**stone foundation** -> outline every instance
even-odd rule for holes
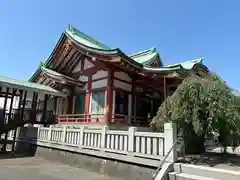
[[[57,161],[63,163],[80,168],[106,175],[113,177],[129,180],[141,180],[152,179],[152,175],[156,168],[154,167],[143,166],[136,164],[132,164],[111,159],[101,158],[84,154],[67,151],[39,146],[27,143],[17,143],[16,148],[17,153],[24,153],[28,156],[36,156],[44,158],[51,161]]]

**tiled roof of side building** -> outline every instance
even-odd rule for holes
[[[156,47],[148,49],[147,49],[143,51],[141,51],[137,53],[129,55],[129,57],[133,59],[135,61],[141,64],[148,66],[151,62],[155,60],[159,60],[160,61],[160,65],[162,65],[163,64],[160,58],[159,54],[156,49]]]
[[[15,79],[2,76],[0,76],[0,84],[2,87],[6,87],[11,88],[20,89],[28,91],[37,92],[43,93],[55,96],[66,96],[65,94],[54,89],[48,86],[40,84],[30,82],[26,81],[20,80]]]
[[[191,70],[195,65],[199,65],[207,69],[202,63],[202,62],[204,58],[200,58],[198,59],[187,61],[185,61],[180,63],[169,65],[163,66],[158,68],[144,67],[145,70],[150,71],[154,71],[158,72],[159,70],[159,72],[164,71],[174,71],[182,69],[187,70]]]

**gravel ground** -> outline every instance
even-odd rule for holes
[[[44,180],[73,180],[77,179],[86,180],[110,180],[116,179],[107,176],[101,175],[97,173],[88,171],[86,170],[73,167],[64,164],[53,162],[51,162],[44,159],[33,157],[27,157],[5,158],[1,157],[0,160],[0,180]]]

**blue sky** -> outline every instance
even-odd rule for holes
[[[127,53],[133,53],[151,47],[156,46],[165,64],[177,63],[181,61],[195,59],[204,56],[205,58],[204,62],[211,70],[216,72],[229,83],[232,87],[240,90],[240,79],[239,75],[240,69],[240,55],[239,51],[240,47],[240,0],[198,0],[133,0],[123,0],[119,1],[109,0],[34,0],[0,0],[0,51],[1,75],[8,76],[20,79],[28,79],[36,69],[41,61],[45,60],[51,52],[62,32],[66,29],[68,24],[72,24],[79,29],[111,47],[118,47]]]

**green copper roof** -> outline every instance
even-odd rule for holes
[[[56,90],[48,86],[40,84],[30,82],[26,81],[18,80],[11,78],[0,76],[0,85],[3,87],[5,87],[19,89],[30,91],[43,93],[56,96],[66,96],[63,93]]]
[[[145,50],[134,54],[128,56],[131,58],[135,61],[139,63],[147,66],[149,64],[153,61],[155,60],[159,60],[161,65],[162,63],[159,57],[159,53],[157,51],[155,47],[154,48],[148,49]]]
[[[70,25],[69,26],[64,32],[61,36],[57,44],[45,64],[46,67],[49,68],[51,63],[52,63],[52,57],[54,54],[58,46],[67,38],[71,39],[77,42],[79,47],[85,48],[88,51],[97,53],[101,53],[109,55],[117,55],[122,57],[122,59],[133,65],[138,68],[141,69],[149,71],[159,72],[168,71],[173,71],[181,69],[189,70],[193,68],[196,64],[201,64],[207,69],[202,63],[202,58],[200,59],[195,60],[191,61],[186,61],[181,63],[170,65],[164,66],[160,57],[160,56],[155,47],[150,49],[145,50],[134,54],[128,55],[125,54],[121,49],[117,48],[111,48],[107,46],[93,38],[73,27],[74,26]],[[160,67],[156,68],[156,67],[152,68],[148,66],[155,60],[159,60],[160,62]],[[41,69],[40,67],[39,67],[32,77],[28,81],[33,81],[36,76],[40,73]]]
[[[114,53],[118,53],[122,52],[120,49],[116,48],[111,48],[98,41],[82,32],[75,28],[71,25],[69,25],[69,26],[65,32],[66,34],[79,43],[91,48],[93,48],[97,50],[106,51],[112,51],[110,52],[117,51]],[[143,64],[141,65],[146,65],[154,60],[159,57],[159,55],[155,48],[151,48],[131,55],[130,56],[126,55],[138,63]]]
[[[80,81],[70,77],[57,72],[52,70],[45,67],[44,64],[40,64],[41,71],[46,74],[63,82],[65,81],[69,81],[68,82],[77,84],[82,85],[82,83]]]
[[[65,32],[75,40],[80,43],[87,46],[98,49],[107,50],[112,50],[112,49],[98,41],[84,33],[75,28],[71,25],[69,25],[69,26]]]
[[[160,72],[167,71],[174,71],[182,69],[189,70],[191,70],[194,66],[198,64],[202,65],[203,58],[199,58],[199,59],[189,61],[185,61],[181,63],[171,65],[163,66],[159,68],[156,68],[144,67],[145,70],[152,71]]]
[[[176,66],[180,66],[185,69],[189,69],[188,70],[192,69],[194,65],[198,64],[202,64],[202,62],[204,58],[200,58],[195,60],[186,61],[179,63],[171,65],[165,66],[171,68]]]

